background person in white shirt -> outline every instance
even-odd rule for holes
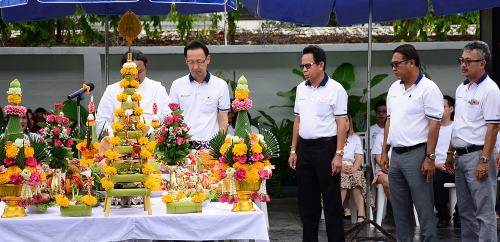
[[[379,100],[376,104],[374,109],[376,113],[377,123],[371,126],[370,127],[370,149],[374,148],[373,147],[375,138],[380,131],[383,131],[387,117],[387,111],[386,100]]]
[[[345,241],[344,232],[342,204],[340,190],[340,175],[346,135],[347,96],[345,89],[337,82],[329,77],[325,72],[326,64],[326,55],[324,50],[317,46],[311,45],[303,49],[300,67],[307,80],[300,83],[297,88],[294,110],[295,117],[289,163],[290,167],[297,170],[298,198],[299,212],[303,226],[303,241],[314,242],[318,241],[319,223],[321,215],[321,196],[323,197],[327,236],[329,241]]]
[[[389,172],[389,179],[391,198],[398,241],[407,242],[413,241],[415,227],[413,211],[413,204],[418,214],[422,241],[436,241],[436,220],[434,212],[434,206],[432,178],[435,172],[435,149],[438,137],[443,108],[443,95],[435,83],[424,76],[419,69],[420,63],[418,52],[411,44],[405,44],[395,48],[391,63],[392,69],[399,80],[393,83],[388,92],[387,99],[387,120],[385,129],[384,146],[381,158],[381,170],[385,173]],[[389,168],[388,151],[392,147],[391,163]]]
[[[488,45],[481,41],[474,41],[465,45],[459,61],[462,73],[467,79],[459,85],[456,91],[456,101],[455,116],[453,126],[450,151],[446,161],[446,167],[449,172],[455,172],[455,182],[457,194],[457,202],[461,220],[461,237],[463,241],[497,241],[497,224],[494,208],[495,204],[497,181],[497,171],[494,160],[497,155],[495,146],[500,120],[500,91],[496,83],[485,73],[485,67],[491,59],[491,55]],[[455,156],[452,155],[455,150]],[[500,167],[498,162],[496,166]]]
[[[140,82],[140,86],[136,90],[142,97],[140,104],[144,111],[143,117],[146,119],[146,125],[150,126],[153,114],[153,103],[156,102],[158,109],[157,115],[159,116],[161,121],[163,116],[172,113],[168,106],[170,99],[164,86],[159,82],[150,79],[146,77],[149,63],[148,62],[148,58],[140,50],[132,50],[132,60],[137,65],[138,73],[134,78],[136,80]],[[96,120],[98,134],[104,127],[108,132],[109,136],[113,136],[113,130],[110,128],[114,120],[114,113],[115,109],[121,107],[121,103],[116,98],[117,95],[123,92],[123,88],[121,88],[119,82],[117,82],[108,86],[99,103]],[[121,61],[121,65],[127,62],[128,52],[123,55]],[[151,132],[152,128],[148,131]]]
[[[342,202],[344,202],[348,191],[352,189],[352,198],[353,198],[357,208],[357,223],[363,222],[365,218],[365,203],[364,203],[366,195],[366,180],[363,172],[360,168],[362,164],[363,149],[360,138],[354,133],[351,114],[348,114],[346,121],[346,132],[347,138],[345,142],[344,153],[342,160],[341,183],[341,190]]]
[[[455,100],[451,97],[447,95],[443,95],[444,105],[444,110],[441,122],[441,128],[440,128],[438,141],[436,147],[436,158],[435,163],[436,171],[433,179],[434,191],[434,204],[437,211],[437,215],[438,219],[437,228],[444,228],[448,226],[451,217],[448,209],[449,195],[448,188],[443,187],[445,183],[455,183],[455,179],[454,175],[446,170],[445,163],[450,142],[451,139],[452,127],[454,115]],[[460,220],[457,206],[455,206],[455,212],[453,215],[454,227],[460,228]]]
[[[205,44],[197,40],[193,40],[185,46],[184,51],[185,60],[190,72],[189,74],[178,79],[173,82],[170,91],[170,96],[173,102],[179,103],[180,109],[184,110],[184,119],[186,123],[190,128],[190,133],[192,136],[190,143],[192,148],[204,148],[212,135],[220,129],[226,129],[228,125],[228,113],[230,109],[230,105],[229,90],[226,82],[207,71],[211,58],[209,51]]]
[[[383,186],[384,192],[389,202],[391,201],[390,198],[390,192],[388,174],[385,173],[381,171],[380,167],[380,163],[383,145],[384,143],[384,130],[386,129],[381,129],[377,134],[374,139],[373,143],[372,154],[374,158],[375,163],[374,172],[374,178],[372,182],[373,187],[374,185],[380,184]],[[388,155],[389,160],[390,160],[391,150],[389,150]]]

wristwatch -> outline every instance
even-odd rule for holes
[[[344,155],[344,150],[338,150],[337,149],[336,154],[340,154],[338,155],[342,156]]]
[[[432,160],[435,160],[436,159],[436,155],[434,154],[426,154],[426,157],[428,157]]]
[[[487,158],[483,156],[481,156],[479,160],[481,163],[488,163],[488,158]]]

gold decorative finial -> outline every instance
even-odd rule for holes
[[[125,37],[126,40],[129,48],[130,49],[132,45],[133,40],[140,34],[142,29],[142,25],[139,19],[135,13],[131,10],[128,10],[122,17],[119,22],[118,27],[120,34]]]

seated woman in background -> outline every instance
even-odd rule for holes
[[[19,115],[22,129],[26,139],[28,134],[30,136],[33,138],[42,138],[42,136],[41,136],[35,132],[32,132],[30,131],[28,126],[30,121],[29,116],[27,113],[23,115]],[[10,118],[10,115],[8,115],[6,116],[7,124]]]
[[[38,132],[40,128],[36,122],[35,121],[35,117],[34,113],[31,109],[27,109],[27,113],[26,113],[28,117],[29,122],[28,123],[28,130],[33,133],[38,133]]]
[[[365,211],[366,185],[366,180],[362,171],[360,168],[362,164],[363,149],[361,139],[356,135],[354,133],[351,114],[348,114],[346,121],[347,138],[345,143],[341,175],[341,191],[342,203],[345,200],[348,190],[352,190],[352,197],[356,205],[358,213],[357,216],[357,223],[363,222],[365,218]]]

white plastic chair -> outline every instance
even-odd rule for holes
[[[449,189],[449,210],[452,215],[455,211],[455,206],[457,202],[456,189],[455,183],[446,183],[445,182],[444,187]]]

